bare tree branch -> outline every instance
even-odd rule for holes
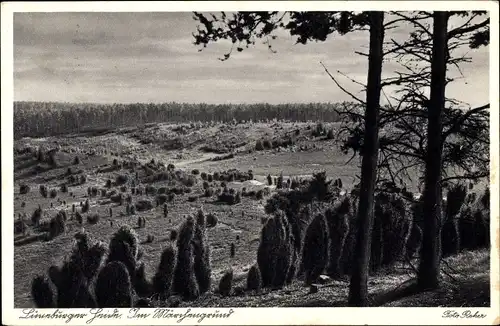
[[[462,35],[471,32],[473,32],[481,28],[488,26],[490,22],[490,18],[486,19],[480,23],[467,27],[462,27],[464,26],[451,30],[448,34],[448,39]]]
[[[455,122],[448,130],[444,132],[442,137],[444,141],[448,136],[454,132],[472,115],[478,112],[488,109],[490,106],[489,102],[488,104],[472,109],[468,111],[457,120]]]
[[[360,99],[340,85],[335,78],[331,74],[323,63],[320,60],[320,63],[323,67],[326,72],[334,82],[342,91],[350,96],[355,100],[364,105],[366,105],[366,102]]]

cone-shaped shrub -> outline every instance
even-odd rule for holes
[[[383,261],[384,265],[392,264],[400,260],[402,260],[405,255],[406,244],[411,232],[413,220],[404,201],[401,197],[397,197],[393,195],[390,200],[390,205],[386,216],[390,216],[391,223],[389,228],[390,232],[387,232],[387,227],[385,227],[384,234],[384,257]]]
[[[302,262],[305,274],[305,280],[307,285],[309,285],[316,281],[317,279],[326,268],[328,261],[328,234],[326,222],[324,217],[322,214],[318,214],[311,222],[307,228],[304,240],[302,258]]]
[[[276,184],[277,188],[278,189],[282,189],[283,187],[283,176],[281,172],[279,176],[278,176]]]
[[[122,193],[118,193],[120,194],[115,194],[110,196],[110,199],[111,201],[120,205],[122,205],[124,201],[124,197]]]
[[[442,226],[441,233],[441,247],[442,253],[441,253],[443,257],[447,257],[458,253],[460,249],[460,236],[459,227],[457,221],[453,218],[445,220]]]
[[[121,241],[112,240],[109,247],[109,253],[108,257],[107,262],[118,261],[122,262],[127,268],[129,270],[129,274],[134,273],[130,276],[135,275],[135,270],[137,263],[136,259],[134,258],[133,251],[129,244],[125,242]]]
[[[120,261],[126,266],[131,277],[135,276],[135,272],[137,265],[138,244],[138,240],[137,235],[134,230],[127,226],[123,226],[116,231],[111,240],[109,246],[109,252],[108,256],[107,263],[114,261]]]
[[[467,198],[467,188],[465,184],[458,183],[452,186],[449,190],[446,197],[446,201],[444,209],[443,224],[441,233],[442,251],[443,258],[457,253],[460,249],[460,233],[457,216],[465,202]]]
[[[325,210],[325,216],[328,227],[329,235],[330,239],[329,244],[329,260],[327,270],[328,275],[333,276],[339,276],[342,274],[341,267],[341,258],[342,256],[346,238],[349,231],[349,217],[352,215],[350,199],[347,197],[343,197],[333,208]]]
[[[26,223],[25,223],[23,219],[19,219],[14,222],[14,233],[17,234],[21,233],[25,234],[26,231],[28,227]]]
[[[291,284],[293,280],[296,276],[298,269],[298,265],[300,262],[299,257],[299,253],[293,246],[292,249],[292,258],[289,270],[287,276],[286,280],[286,284]]]
[[[76,242],[74,246],[69,260],[81,268],[83,275],[91,282],[96,275],[100,267],[106,252],[106,247],[104,243],[90,238],[89,234],[84,232],[78,232],[75,236]]]
[[[235,244],[233,243],[231,243],[230,248],[230,257],[233,258],[235,257],[235,249],[236,251]]]
[[[52,239],[59,235],[65,231],[65,223],[64,216],[61,214],[57,214],[55,217],[51,218],[49,226],[49,237]]]
[[[260,290],[261,286],[261,278],[260,271],[257,264],[254,264],[250,269],[247,276],[247,290],[253,290],[257,291]]]
[[[88,198],[85,202],[85,204],[83,206],[81,211],[83,212],[81,213],[85,213],[89,211],[90,209],[90,204]]]
[[[326,139],[330,140],[334,139],[334,134],[333,129],[329,129],[326,136]]]
[[[57,308],[95,308],[96,304],[95,300],[91,294],[89,286],[100,265],[105,251],[103,245],[98,242],[90,242],[87,235],[83,233],[78,233],[75,237],[77,241],[73,248],[71,255],[63,264],[61,268],[52,265],[49,269],[49,275],[57,290]]]
[[[477,248],[476,233],[475,227],[474,212],[473,207],[474,203],[468,205],[464,205],[461,209],[458,215],[459,216],[458,223],[459,227],[460,247],[461,250],[467,249],[472,250]]]
[[[137,255],[136,261],[137,260],[138,262],[141,258],[142,260],[142,258],[144,254],[144,252],[142,248],[139,248]]]
[[[29,186],[25,184],[21,184],[20,187],[20,191],[19,189],[20,194],[26,194],[30,191],[30,187]]]
[[[85,175],[81,175],[80,178],[80,184],[85,184],[87,180],[87,177]]]
[[[256,142],[255,149],[256,151],[260,151],[264,150],[264,146],[263,145],[262,140],[257,140]]]
[[[261,275],[263,287],[273,286],[278,288],[283,286],[286,282],[288,278],[292,264],[293,252],[291,229],[282,211],[278,211],[273,218],[268,219],[261,232],[261,239],[257,254],[257,262]]]
[[[51,189],[50,192],[50,197],[52,198],[56,198],[57,196],[57,190],[55,189]]]
[[[467,188],[465,184],[458,183],[452,186],[447,193],[446,197],[445,216],[444,215],[445,220],[449,220],[454,218],[456,214],[460,211],[460,209],[464,203],[467,195]]]
[[[81,224],[83,223],[83,218],[81,214],[79,213],[81,212],[76,212],[75,214],[75,218],[78,223]]]
[[[173,241],[177,239],[178,235],[178,231],[174,229],[172,231],[171,229],[170,236],[170,240]]]
[[[40,194],[45,198],[49,197],[48,196],[48,190],[46,186],[44,185],[40,185],[39,190],[40,190]]]
[[[382,193],[378,193],[375,199],[374,222],[374,227],[371,264],[372,271],[377,271],[382,266],[391,265],[400,260],[405,256],[406,244],[409,237],[413,222],[413,220],[402,198],[392,194]]]
[[[490,208],[490,190],[487,186],[480,198],[481,205],[486,209],[489,210]]]
[[[55,306],[54,298],[54,294],[49,284],[49,280],[43,276],[38,276],[33,279],[31,289],[31,293],[33,300],[38,308],[54,308]]]
[[[160,263],[156,272],[153,278],[153,292],[159,295],[160,299],[163,300],[167,299],[171,293],[173,277],[176,264],[177,254],[175,250],[172,246],[167,246],[164,250],[161,256]]]
[[[174,292],[180,294],[184,300],[195,300],[199,295],[199,290],[194,271],[194,257],[192,241],[193,241],[195,230],[195,222],[192,216],[189,216],[180,227],[176,245],[177,245],[177,262],[174,274]]]
[[[96,224],[98,223],[100,219],[100,215],[97,213],[93,213],[95,214],[91,214],[87,215],[87,223],[90,224]]]
[[[61,192],[66,193],[68,192],[68,188],[67,184],[63,183],[65,184],[62,184],[60,188]]]
[[[231,291],[233,278],[233,273],[232,269],[230,270],[225,272],[225,273],[222,277],[219,283],[219,293],[223,296],[229,296]]]
[[[42,210],[39,206],[33,213],[31,217],[31,221],[33,225],[37,226],[39,223],[41,219],[42,215]]]
[[[472,218],[474,222],[473,226],[475,237],[474,243],[476,248],[489,248],[491,244],[490,243],[490,191],[488,186],[484,191],[479,197],[474,205],[472,213]]]
[[[201,227],[203,230],[206,226],[206,219],[205,214],[203,210],[204,209],[199,209],[196,215],[196,225]]]
[[[159,194],[156,198],[156,200],[157,206],[162,205],[167,205],[165,204],[168,200],[168,196],[165,194]],[[161,187],[160,189],[162,189]]]
[[[213,213],[209,213],[206,218],[206,226],[210,228],[211,228],[216,226],[218,221],[217,216],[216,217]]]
[[[67,214],[65,210],[60,210],[57,214],[57,215],[61,215],[59,216],[63,219],[61,220],[67,221]]]
[[[102,242],[95,242],[90,248],[85,258],[84,265],[84,273],[90,280],[94,278],[97,274],[97,272],[103,260],[104,256],[106,252],[106,245]]]
[[[304,271],[303,264],[301,260],[303,245],[303,241],[307,227],[313,218],[311,207],[308,205],[299,210],[298,214],[291,210],[287,211],[287,218],[289,222],[291,230],[292,235],[291,240],[294,249],[292,257],[292,263],[288,278],[288,282],[289,284],[294,276],[292,273],[295,273],[298,277],[302,277],[304,275]]]
[[[475,236],[475,248],[490,248],[490,224],[489,209],[487,210],[476,209],[473,215],[474,223],[473,227]]]
[[[323,172],[313,173],[313,177],[309,184],[308,190],[310,194],[314,195],[316,197],[320,200],[324,200],[325,199],[330,195],[331,195],[329,189],[329,185],[332,181],[327,181],[326,171],[321,171]]]
[[[49,274],[50,278],[56,287],[57,289],[57,308],[96,308],[96,303],[90,292],[89,285],[90,283],[83,273],[82,267],[76,262],[72,260],[69,260],[64,263],[62,267],[52,266],[49,269]]]
[[[262,286],[267,287],[271,285],[273,281],[274,277],[274,267],[276,263],[276,250],[278,239],[276,224],[276,220],[273,218],[269,218],[266,223],[263,227],[261,231],[261,237],[259,247],[257,253],[257,264],[261,273],[262,281]]]
[[[415,257],[419,252],[421,246],[422,238],[423,235],[422,230],[417,224],[413,224],[413,226],[408,239],[406,246],[406,253],[408,258],[411,259]]]
[[[460,211],[457,215],[458,219],[460,244],[460,249],[474,250],[480,248],[488,248],[490,245],[490,239],[489,235],[490,231],[490,202],[489,188],[486,188],[485,191],[474,198],[470,198],[467,204],[462,206]]]
[[[134,288],[138,296],[142,297],[146,297],[150,295],[152,290],[152,285],[148,280],[146,276],[145,268],[145,264],[141,263],[137,269],[135,273],[134,284]]]
[[[200,293],[204,293],[210,290],[211,280],[210,248],[209,247],[208,238],[206,232],[206,224],[204,212],[200,209],[197,214],[195,230],[193,239],[194,271],[199,288]]]
[[[370,259],[370,272],[374,273],[380,270],[382,263],[383,256],[384,250],[384,236],[383,219],[384,209],[381,205],[380,201],[375,202],[373,221],[371,250]]]
[[[107,264],[100,272],[97,278],[95,289],[97,303],[100,308],[131,307],[132,305],[132,290],[130,276],[126,266],[121,261],[112,261]]]
[[[290,284],[295,277],[298,269],[300,251],[294,246],[297,241],[296,236],[293,230],[293,225],[289,221],[288,217],[285,215],[285,225],[287,229],[287,232],[289,239],[288,241],[290,246],[290,263],[286,278],[286,284]]]
[[[154,208],[152,201],[148,200],[138,200],[135,205],[138,212],[139,211],[143,211],[150,210]]]
[[[273,287],[280,288],[284,286],[286,282],[292,260],[292,248],[290,232],[290,228],[287,220],[283,212],[279,210],[276,214],[274,218],[276,219],[276,229],[278,237],[277,239],[278,241],[276,263],[274,271],[274,277],[272,283]]]
[[[347,234],[341,259],[341,270],[343,274],[350,275],[351,267],[353,263],[354,255],[354,251],[356,231],[355,225],[357,217],[355,212],[349,221],[349,230]]]

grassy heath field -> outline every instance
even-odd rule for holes
[[[104,282],[106,271],[117,277],[121,268],[106,270],[103,263],[113,255],[126,266],[130,277],[131,298],[124,300],[137,306],[270,306],[346,306],[349,278],[348,273],[353,219],[355,215],[355,198],[352,192],[359,172],[358,161],[342,153],[332,136],[339,127],[336,123],[325,123],[324,131],[318,134],[316,123],[246,123],[153,124],[117,129],[104,129],[44,138],[23,138],[15,141],[14,262],[14,304],[16,308],[35,307],[34,293],[51,293],[60,305],[68,305],[60,288],[70,265],[63,266],[64,261],[81,261],[85,273],[92,273],[86,286],[101,304],[103,291],[110,291],[113,284]],[[380,227],[385,232],[375,247],[401,246],[396,253],[372,254],[380,259],[379,265],[373,264],[369,286],[373,305],[402,306],[489,306],[489,252],[483,239],[476,239],[447,257],[443,266],[444,284],[441,289],[410,296],[403,295],[415,274],[417,255],[408,256],[407,251],[417,252],[419,244],[417,222],[412,222],[414,227]],[[271,264],[267,259],[274,255],[285,262],[281,283],[277,272],[270,277],[264,266]],[[287,204],[293,206],[301,220],[296,229],[277,210],[287,211]],[[330,194],[310,201],[299,207],[291,195],[309,193]],[[287,245],[275,239],[272,227],[283,230]],[[479,200],[470,199],[458,209],[473,209]],[[171,262],[177,260],[176,268],[184,264],[181,274],[189,274],[193,265],[195,275],[179,275]],[[412,220],[412,209],[408,206],[400,221]],[[399,231],[404,239],[389,240],[389,235]],[[116,249],[113,243],[127,243],[125,251]],[[117,234],[128,241],[111,241]],[[169,285],[167,290],[158,290],[166,281]],[[465,232],[469,225],[459,226],[459,232]],[[93,306],[86,301],[79,306]],[[118,306],[123,301],[109,301]]]

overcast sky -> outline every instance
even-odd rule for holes
[[[230,49],[229,43],[211,44],[201,52],[192,44],[197,22],[193,20],[191,13],[165,13],[15,13],[14,18],[14,100],[21,101],[113,102],[180,102],[237,103],[336,102],[350,99],[328,78],[319,62],[323,62],[333,72],[338,70],[362,82],[366,82],[367,59],[353,52],[366,50],[369,34],[365,32],[339,37],[333,34],[326,42],[295,46],[295,40],[285,32],[280,32],[272,44],[277,53],[271,53],[264,44],[257,43],[255,47],[233,55],[228,61],[222,62],[217,59]],[[473,62],[462,67],[466,78],[448,87],[447,94],[474,105],[480,105],[488,102],[489,60],[487,47],[469,53]],[[384,63],[384,71],[390,73],[399,67],[394,62]],[[345,78],[339,77],[345,87],[357,91],[356,87]],[[400,30],[396,35],[389,33],[388,37],[404,37],[408,31]]]

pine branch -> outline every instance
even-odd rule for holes
[[[352,98],[360,103],[364,105],[366,105],[366,102],[360,99],[340,85],[333,75],[329,72],[325,65],[320,61],[320,63],[323,67],[326,72],[334,82],[343,92],[347,94]]]

